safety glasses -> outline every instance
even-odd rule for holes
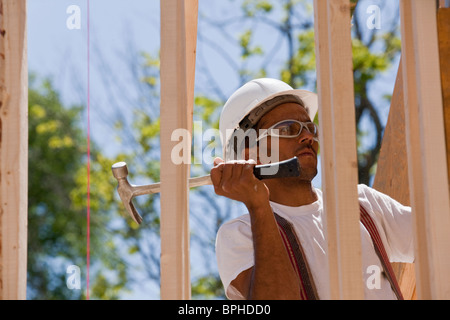
[[[316,125],[312,122],[302,122],[295,120],[284,120],[275,124],[269,128],[265,131],[258,137],[256,141],[258,141],[268,136],[273,136],[283,138],[293,138],[299,136],[305,128],[309,133],[313,135],[314,140],[318,141],[318,129]]]

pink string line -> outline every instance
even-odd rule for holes
[[[89,9],[90,5],[89,0],[87,0],[87,262],[86,289],[86,299],[89,300],[89,284],[90,276],[89,272],[90,262],[90,19],[89,15],[90,15]]]

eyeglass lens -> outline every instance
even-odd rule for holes
[[[300,134],[302,129],[305,128],[309,132],[315,136],[317,135],[317,130],[315,124],[311,122],[306,123],[302,123],[294,121],[286,121],[279,124],[272,129],[278,130],[278,135],[281,136],[296,136]]]

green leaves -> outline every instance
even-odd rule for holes
[[[218,297],[225,296],[224,290],[222,284],[220,280],[217,276],[213,275],[207,275],[197,279],[192,286],[192,297],[199,299],[214,299]]]
[[[138,141],[144,152],[146,153],[150,151],[152,146],[152,142],[154,138],[159,137],[160,127],[160,119],[158,118],[154,120],[143,110],[134,110],[134,115],[133,128],[138,134]]]
[[[314,31],[312,28],[301,33],[299,33],[297,37],[298,41],[298,47],[291,59],[286,62],[286,67],[281,70],[281,80],[292,85],[293,87],[298,88],[309,86],[315,82],[315,70],[316,66],[315,53],[315,48]]]
[[[246,0],[242,3],[241,7],[247,17],[252,17],[259,13],[268,13],[272,11],[273,7],[272,3],[270,1],[264,0]]]
[[[65,285],[66,269],[69,265],[78,265],[82,271],[82,280],[86,279],[87,175],[87,139],[82,130],[81,116],[82,108],[77,106],[68,108],[63,106],[58,95],[49,81],[44,81],[38,85],[32,76],[29,91],[29,175],[28,206],[28,299],[82,299],[85,293],[81,290],[71,290]],[[95,270],[91,274],[91,298],[117,298],[117,292],[127,286],[127,273],[118,267],[118,248],[113,240],[114,236],[108,229],[111,220],[117,212],[117,202],[113,196],[116,183],[111,174],[111,164],[115,161],[100,154],[96,146],[91,145],[90,190],[91,232],[91,266]],[[104,281],[97,277],[105,271],[111,276]],[[105,248],[106,243],[112,244]]]
[[[251,47],[250,43],[251,43],[252,34],[252,30],[247,30],[239,36],[239,43],[241,47],[242,52],[240,57],[244,60],[254,55],[262,55],[263,51],[261,47],[259,46],[255,46]]]

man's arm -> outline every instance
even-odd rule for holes
[[[250,215],[254,252],[254,266],[244,271],[235,278],[231,284],[249,299],[300,299],[299,282],[281,238],[275,218],[269,203],[269,192],[264,183],[254,177],[253,172],[254,162],[225,163],[220,159],[215,161],[216,166],[211,171],[211,177],[216,193],[234,200],[241,201],[246,205]]]
[[[280,235],[277,224],[270,206],[267,200],[266,205],[256,208],[249,209],[250,213],[254,248],[255,262],[250,289],[249,299],[300,299],[300,290],[297,276],[293,268]]]

